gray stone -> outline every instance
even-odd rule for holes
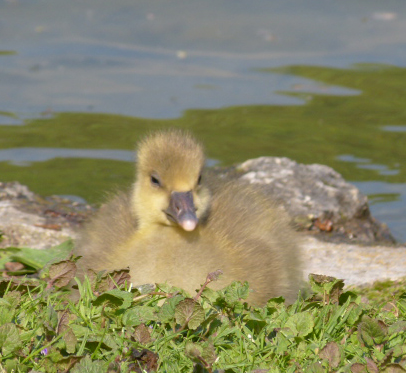
[[[28,247],[42,249],[56,245],[70,238],[75,236],[74,230],[67,228],[62,228],[58,230],[47,228],[46,219],[37,215],[19,210],[11,200],[0,201],[0,230],[3,236],[0,242],[0,247]]]
[[[270,193],[283,201],[283,205],[292,216],[310,216],[319,217],[326,213],[330,214],[330,219],[334,222],[363,215],[368,208],[368,199],[356,187],[346,182],[341,175],[328,166],[316,164],[309,165],[299,164],[287,158],[263,157],[246,161],[236,168],[244,174],[239,178],[250,183],[266,185]]]
[[[360,192],[355,186],[345,181],[341,175],[328,166],[316,164],[308,165],[300,164],[287,158],[269,157],[261,157],[256,159],[252,159],[231,168],[223,169],[216,169],[216,173],[226,179],[233,178],[243,182],[257,185],[274,200],[281,204],[291,217],[294,224],[301,230],[315,232],[322,238],[332,241],[344,241],[359,242],[370,244],[378,242],[395,243],[394,239],[386,225],[382,224],[372,217],[369,209],[367,197]]]
[[[75,238],[77,228],[80,224],[93,210],[91,207],[85,204],[75,203],[59,197],[55,196],[43,198],[30,191],[27,187],[16,182],[4,183],[0,181],[0,248],[9,247],[28,247],[40,249],[47,248],[60,243],[70,238]]]
[[[28,187],[17,182],[10,182],[8,183],[0,182],[0,201],[9,200],[14,200],[20,198],[24,198],[28,200],[33,201],[35,198],[35,194],[31,191],[28,188]]]

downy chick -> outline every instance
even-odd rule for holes
[[[296,297],[301,279],[300,251],[295,234],[289,226],[287,215],[254,187],[234,181],[224,182],[217,180],[215,189],[206,184],[203,169],[205,159],[202,146],[189,134],[175,130],[155,133],[141,141],[138,148],[137,177],[130,193],[120,193],[104,206],[84,230],[77,244],[77,252],[85,258],[81,260],[83,266],[98,270],[110,270],[130,267],[131,281],[137,285],[147,283],[167,283],[184,289],[193,295],[204,281],[208,273],[220,269],[224,273],[219,280],[210,284],[210,288],[219,289],[235,280],[248,281],[252,292],[247,300],[254,305],[264,305],[269,298],[282,295],[291,303]]]

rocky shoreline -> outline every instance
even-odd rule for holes
[[[293,223],[303,238],[304,275],[311,273],[324,274],[344,279],[347,285],[361,285],[387,279],[395,280],[406,276],[406,247],[396,243],[387,227],[372,217],[370,213],[367,198],[356,188],[347,182],[336,172],[327,166],[319,165],[301,165],[286,158],[260,157],[226,169],[212,169],[216,176],[256,184],[277,201],[290,215]],[[82,223],[95,212],[95,208],[84,203],[79,203],[56,196],[40,197],[18,182],[6,183],[0,182],[0,248],[11,247],[26,247],[45,249],[71,238],[75,238]]]
[[[241,182],[257,185],[272,199],[278,202],[288,212],[297,230],[307,233],[314,234],[320,239],[330,242],[342,243],[342,242],[372,245],[377,243],[387,245],[396,244],[395,240],[387,226],[374,218],[371,214],[368,203],[368,199],[353,185],[345,181],[343,177],[330,167],[318,164],[304,165],[286,158],[276,157],[262,157],[251,159],[238,165],[225,169],[213,169],[217,176],[229,179],[237,179]]]

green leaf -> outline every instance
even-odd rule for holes
[[[402,373],[406,372],[406,368],[405,370],[400,364],[389,364],[382,370],[380,371],[383,373]]]
[[[379,370],[376,364],[371,358],[367,357],[365,357],[367,364],[367,369],[369,373],[379,373]]]
[[[138,342],[143,345],[148,344],[151,340],[150,329],[143,324],[141,324],[136,327],[132,336],[133,336],[134,340]]]
[[[217,359],[217,357],[215,349],[213,344],[209,342],[206,342],[202,344],[202,357],[206,363],[207,365],[211,366]]]
[[[19,277],[5,278],[1,278],[0,276],[0,288],[4,290],[3,291],[7,288],[12,289],[24,290],[29,289],[34,289],[39,287],[41,283],[39,279],[33,278]]]
[[[185,347],[185,355],[193,361],[196,362],[200,362],[200,359],[202,355],[202,347],[198,344],[194,343],[190,341],[187,341]]]
[[[337,279],[333,277],[323,275],[313,274],[309,274],[309,282],[313,291],[321,295],[334,303],[338,303],[344,286],[344,281],[341,279]]]
[[[96,360],[94,361],[91,360],[90,356],[86,355],[85,358],[80,361],[80,363],[75,365],[73,369],[71,369],[71,373],[102,373],[107,372],[106,362],[105,364],[103,361]]]
[[[10,308],[11,306],[11,305],[9,301],[3,298],[0,298],[0,307]]]
[[[146,306],[137,306],[127,310],[122,317],[122,321],[123,325],[128,326],[135,326],[139,325],[148,321],[157,321],[157,316],[154,308]]]
[[[45,359],[45,365],[44,367],[46,372],[57,372],[57,371],[56,367],[58,363],[62,361],[64,357],[62,356],[61,352],[57,349],[55,345],[48,348],[48,352]]]
[[[10,256],[11,260],[17,261],[35,269],[38,270],[45,266],[48,262],[56,260],[61,260],[66,258],[70,253],[73,249],[74,245],[73,240],[68,240],[58,245],[45,250],[34,249],[28,248],[21,248],[17,249],[18,251],[12,250],[15,252]]]
[[[386,331],[384,327],[376,320],[372,319],[369,317],[363,317],[362,321],[358,327],[358,337],[361,343],[364,343],[366,346],[371,347],[378,344],[381,344],[384,340],[386,336]]]
[[[52,306],[48,306],[47,308],[46,315],[46,319],[44,325],[47,329],[51,331],[55,331],[57,327],[58,323],[58,317],[57,313],[53,307]]]
[[[203,290],[202,295],[203,298],[208,300],[212,304],[216,302],[216,301],[219,297],[220,296],[218,292],[208,287],[207,287]]]
[[[348,325],[352,326],[356,324],[363,313],[365,309],[366,308],[362,305],[358,305],[355,303],[350,303],[348,307],[349,313],[347,320]]]
[[[329,363],[330,367],[334,368],[338,367],[341,361],[341,353],[338,344],[335,342],[328,342],[326,346],[320,351],[319,356],[323,359],[327,360]]]
[[[44,370],[47,372],[70,372],[70,370],[74,365],[80,361],[82,357],[73,355],[69,355],[67,356],[63,356],[59,359],[58,359],[57,363],[48,364],[46,367],[49,370]],[[26,373],[41,373],[38,371],[30,371]]]
[[[339,300],[339,304],[341,305],[345,304],[350,298],[350,302],[355,302],[353,303],[359,304],[361,300],[361,296],[356,293],[352,291],[346,291],[341,294]]]
[[[3,355],[7,355],[15,350],[20,346],[21,342],[19,334],[16,326],[12,323],[8,323],[0,326],[0,347]]]
[[[76,320],[77,318],[77,316],[68,312],[67,310],[63,311],[59,311],[58,314],[58,334],[60,334],[64,332],[67,327],[68,327],[70,322]]]
[[[325,373],[326,371],[324,367],[318,362],[314,362],[316,363],[312,363],[309,368],[308,373]]]
[[[3,298],[1,299],[8,302],[11,308],[16,308],[17,306],[21,301],[21,293],[18,291],[10,291],[6,294],[5,294]]]
[[[64,260],[56,263],[51,264],[48,269],[48,275],[50,279],[50,283],[55,286],[59,288],[67,285],[76,275],[77,269],[75,262],[71,260]]]
[[[76,324],[71,324],[70,327],[74,334],[77,339],[83,338],[84,337],[89,334],[89,329],[86,327]]]
[[[216,361],[217,357],[213,344],[209,342],[201,343],[194,343],[190,341],[187,341],[185,347],[185,355],[193,361],[197,363],[203,363],[205,367],[211,367],[214,362]]]
[[[20,250],[22,249],[11,247],[7,248],[0,248],[0,268],[2,268],[2,270],[5,266],[5,263],[9,262],[13,259],[11,259],[11,255],[20,253]]]
[[[351,365],[351,372],[354,373],[368,373],[366,366],[360,363],[356,363]]]
[[[284,326],[291,329],[293,333],[297,336],[305,337],[307,335],[311,333],[314,327],[314,319],[312,314],[308,312],[303,312],[295,314],[290,316]]]
[[[18,364],[17,360],[13,360],[9,359],[5,361],[4,366],[6,372],[18,372]]]
[[[57,260],[62,259],[67,256],[73,251],[75,244],[74,245],[74,240],[70,239],[69,239],[65,241],[46,250],[52,253],[52,257]]]
[[[15,313],[15,311],[10,309],[11,308],[7,307],[3,306],[4,307],[0,307],[0,325],[3,325],[9,323],[13,320]]]
[[[275,339],[276,341],[275,343],[277,348],[276,351],[279,354],[285,354],[291,344],[289,340],[282,332],[278,332]]]
[[[172,292],[173,288],[172,286],[166,283],[158,283],[157,285],[158,289],[167,294]],[[152,285],[150,284],[144,284],[147,285]],[[153,288],[152,290],[154,290]]]
[[[242,300],[247,298],[249,294],[250,291],[248,282],[244,282],[244,284],[236,281],[231,284],[222,290],[226,303],[232,306],[236,305],[236,303],[238,303]]]
[[[279,310],[279,309],[284,308],[284,303],[285,301],[283,297],[282,296],[280,297],[272,298],[268,300],[267,305],[268,308],[275,308]]]
[[[128,309],[131,305],[133,297],[131,293],[117,289],[113,289],[102,294],[96,298],[92,303],[97,306],[104,303],[108,303],[121,309]]]
[[[75,353],[76,349],[77,339],[71,328],[67,327],[66,327],[64,331],[63,337],[62,337],[65,343],[66,347],[66,352],[70,354],[71,354]]]
[[[176,322],[182,326],[187,325],[191,329],[196,329],[204,321],[205,317],[205,313],[203,309],[199,303],[190,298],[186,298],[177,305],[175,309],[175,314]]]
[[[119,342],[119,340],[115,336],[102,332],[97,333],[99,334],[92,334],[87,337],[86,342],[91,342],[99,344],[100,342],[103,349],[107,348],[114,351],[117,350],[118,346],[117,342]]]
[[[175,315],[175,309],[178,303],[183,300],[185,299],[185,297],[181,295],[177,295],[171,298],[167,298],[165,302],[161,307],[158,313],[158,317],[159,321],[165,323],[169,322],[174,319]]]
[[[288,327],[284,327],[280,329],[278,334],[282,333],[286,338],[291,339],[292,339],[297,336],[297,333],[290,328]]]
[[[400,320],[396,322],[388,328],[388,334],[391,335],[397,333],[401,333],[406,331],[406,321],[404,320]]]
[[[119,270],[115,270],[104,273],[100,276],[97,276],[97,285],[96,287],[97,291],[103,293],[121,286],[132,281],[129,272],[129,268]]]
[[[401,357],[405,355],[406,355],[406,345],[398,345],[393,348],[393,356],[396,357]]]
[[[187,341],[185,347],[185,355],[194,362],[207,368],[211,367],[217,358],[213,344],[209,342],[201,343],[194,343],[190,341]]]

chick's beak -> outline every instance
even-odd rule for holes
[[[194,205],[193,199],[193,195],[191,191],[187,192],[172,192],[170,201],[169,206],[165,211],[165,212],[169,219],[175,222],[181,226],[185,231],[192,231],[196,228],[198,221],[196,214],[196,209]]]

